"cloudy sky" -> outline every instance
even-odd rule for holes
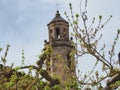
[[[73,3],[74,11],[77,13],[79,13],[79,8],[78,10],[79,4],[79,0],[33,0],[0,0],[0,48],[1,46],[4,50],[7,44],[10,44],[10,50],[8,56],[8,64],[12,63],[13,61],[17,66],[19,64],[20,66],[21,59],[21,55],[22,47],[25,51],[25,63],[27,64],[31,64],[35,63],[43,47],[43,43],[45,39],[48,39],[47,25],[52,19],[55,15],[57,8],[56,4],[59,4],[58,8],[63,18],[64,17],[65,19],[64,11],[67,11],[69,14],[69,2],[71,2]],[[111,14],[113,17],[109,24],[104,28],[105,30],[105,37],[108,39],[105,39],[108,44],[113,40],[114,36],[117,31],[118,28],[120,28],[120,15],[119,11],[120,7],[120,0],[88,0],[88,14],[91,19],[93,16],[97,17],[99,15],[103,15],[103,19],[107,19]],[[120,47],[118,47],[119,52],[120,51]],[[118,43],[119,43],[120,46],[120,40]]]

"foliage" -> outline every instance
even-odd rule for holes
[[[79,68],[78,73],[78,77],[76,81],[76,79],[68,78],[68,82],[67,80],[65,84],[64,90],[79,90],[84,88],[85,86],[85,90],[91,90],[91,87],[96,87],[100,90],[103,90],[102,84],[101,86],[102,81],[107,80],[105,90],[109,90],[118,88],[120,85],[120,69],[117,67],[115,67],[119,64],[115,65],[114,62],[116,62],[115,55],[115,49],[119,38],[120,30],[118,30],[115,38],[112,45],[111,44],[111,49],[106,52],[106,44],[103,44],[102,47],[98,47],[99,43],[102,38],[103,34],[102,30],[110,20],[112,18],[111,14],[110,16],[104,23],[103,20],[103,16],[99,15],[97,18],[98,18],[98,23],[96,23],[96,18],[94,17],[93,17],[90,25],[88,25],[89,22],[87,14],[87,0],[85,0],[85,5],[83,10],[82,8],[82,4],[82,0],[80,2],[80,13],[75,14],[73,11],[73,8],[71,3],[69,4],[70,8],[70,12],[71,16],[69,16],[65,11],[66,18],[67,18],[72,29],[73,30],[72,35],[76,41],[75,46],[76,46],[76,50],[74,50],[70,53],[70,57],[73,57],[75,53],[79,62],[79,57],[81,57],[85,55],[89,55],[95,58],[95,63],[91,70],[87,73],[85,73],[82,78],[82,72]],[[51,45],[47,44],[43,50],[36,63],[36,65],[30,65],[26,66],[24,63],[25,60],[24,51],[22,48],[22,66],[13,67],[13,65],[9,66],[6,66],[7,58],[8,53],[10,45],[7,45],[7,47],[3,56],[1,56],[0,73],[0,90],[63,90],[63,88],[61,85],[59,78],[54,78],[49,75],[48,71],[43,68],[43,67],[45,60],[50,58],[53,51]],[[95,70],[96,66],[100,63],[102,66],[101,70],[103,74],[101,75],[98,70]],[[82,19],[83,25],[83,29],[79,24],[80,19]],[[24,71],[24,69],[28,69],[28,73]],[[2,48],[0,48],[0,53],[2,52]],[[35,72],[35,75],[32,74],[32,72]],[[71,64],[71,68],[73,69],[73,67]],[[65,72],[69,72],[69,69],[68,71]]]
[[[52,51],[52,47],[49,45],[48,45],[43,49],[42,53],[39,57],[39,59],[36,64],[37,65],[33,65],[25,66],[24,61],[24,51],[22,48],[22,66],[13,67],[13,65],[11,66],[6,66],[7,59],[6,59],[8,52],[10,46],[8,44],[5,52],[5,54],[2,58],[1,56],[0,72],[0,90],[63,90],[63,88],[62,88],[58,79],[59,78],[52,77],[48,74],[47,70],[44,70],[43,65],[45,60],[49,58],[50,58]],[[70,88],[74,88],[72,89],[77,90],[79,89],[76,89],[77,83],[71,83],[70,85],[66,83],[66,89],[64,90],[69,90]],[[24,71],[24,69],[28,69],[29,71],[28,73]],[[32,74],[33,70],[35,73],[35,75]],[[67,89],[68,87],[69,89]],[[46,80],[43,80],[44,79]]]
[[[47,76],[46,79],[47,81],[47,78],[49,82],[50,78],[53,83],[54,79],[51,78],[46,71],[43,70],[41,65],[43,64],[42,61],[43,60],[44,62],[44,60],[48,54],[44,53],[43,52],[42,57],[38,58],[41,59],[37,62],[40,62],[36,64],[39,64],[36,66],[34,65],[24,66],[24,64],[22,61],[23,66],[22,67],[18,66],[19,67],[14,67],[6,66],[7,59],[6,58],[8,53],[9,47],[9,45],[7,45],[7,48],[4,56],[2,57],[1,58],[1,62],[4,64],[0,64],[0,89],[3,90],[17,90],[15,89],[20,90],[45,90],[46,86],[50,86],[46,84],[48,83],[47,82],[43,82],[42,79],[46,76]],[[22,69],[28,69],[29,71],[30,72],[26,73],[23,71],[18,71]],[[36,74],[34,77],[31,72],[32,71],[35,70]],[[23,55],[23,51],[22,54]],[[21,56],[23,57],[25,56]],[[39,61],[41,60],[41,62]]]
[[[113,78],[116,74],[117,75],[116,78],[118,79],[116,79],[114,78],[113,80],[109,79],[106,86],[109,87],[111,87],[111,84],[113,84],[120,81],[119,76],[120,78],[119,72],[120,74],[120,71],[116,71],[116,66],[119,64],[115,65],[115,61],[116,62],[119,62],[115,59],[115,50],[120,33],[120,30],[118,29],[117,33],[112,45],[111,44],[111,49],[106,52],[106,44],[103,44],[101,48],[100,45],[101,45],[100,41],[102,38],[103,34],[102,32],[107,23],[109,23],[109,22],[112,17],[112,14],[104,23],[103,20],[103,16],[99,15],[98,18],[98,24],[96,21],[96,17],[94,17],[93,16],[92,21],[89,21],[87,14],[88,13],[87,9],[87,5],[88,1],[86,0],[80,0],[80,13],[75,14],[73,11],[73,8],[71,3],[69,4],[70,12],[71,16],[70,17],[66,11],[65,13],[66,17],[68,20],[73,31],[71,34],[74,38],[76,41],[76,50],[77,48],[76,57],[78,58],[87,55],[89,55],[95,58],[95,65],[94,65],[92,70],[87,73],[86,72],[84,76],[82,79],[81,73],[84,71],[78,70],[78,76],[79,74],[78,79],[79,83],[83,85],[84,87],[85,85],[92,86],[96,86],[104,80],[109,78],[109,77]],[[96,66],[100,63],[102,64],[102,68],[101,69],[103,74],[101,76],[98,72],[100,71],[95,70]],[[83,26],[80,25],[80,21],[82,21],[83,25]],[[83,7],[82,4],[83,6],[82,2],[86,3],[84,5]],[[89,26],[89,22],[91,22],[90,24]],[[119,68],[117,66],[117,68],[118,70]],[[114,79],[116,80],[114,82]],[[84,7],[83,9],[81,8]],[[79,63],[79,58],[78,61]],[[82,27],[84,28],[81,28]]]

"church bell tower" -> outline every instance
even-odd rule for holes
[[[74,47],[72,43],[72,37],[70,40],[69,35],[69,24],[66,20],[61,17],[59,11],[57,11],[55,16],[49,24],[48,22],[48,31],[49,39],[49,43],[52,47],[53,51],[52,56],[48,62],[46,63],[50,63],[45,66],[47,67],[49,74],[50,72],[50,75],[54,77],[55,76],[59,78],[61,79],[59,80],[62,80],[63,84],[64,83],[63,81],[67,79],[67,77],[73,75],[74,73],[75,76],[75,69],[74,56],[71,55],[71,54],[74,49]],[[69,72],[73,73],[73,74],[67,73]]]

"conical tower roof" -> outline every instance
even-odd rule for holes
[[[68,23],[65,19],[61,17],[59,11],[57,11],[55,16],[50,23],[47,24],[49,25],[54,22],[62,21],[63,22]]]

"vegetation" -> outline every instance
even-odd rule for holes
[[[106,45],[104,44],[103,43],[102,47],[98,47],[100,41],[103,35],[102,30],[107,23],[109,22],[112,17],[111,15],[106,21],[102,23],[102,16],[98,16],[98,20],[99,20],[98,24],[94,22],[96,18],[94,16],[93,18],[90,25],[88,25],[88,21],[87,12],[86,7],[87,9],[87,0],[85,0],[85,6],[83,11],[80,7],[80,13],[74,15],[73,11],[72,7],[73,8],[71,3],[69,4],[70,8],[71,16],[70,18],[66,12],[65,13],[65,14],[73,31],[72,34],[72,35],[76,41],[75,46],[76,44],[76,55],[78,58],[78,63],[79,61],[79,57],[81,57],[85,55],[89,55],[95,58],[95,65],[94,65],[92,70],[87,73],[84,74],[82,78],[81,74],[82,72],[79,68],[78,71],[78,77],[77,81],[74,81],[74,78],[72,82],[66,82],[65,89],[66,90],[80,90],[84,88],[86,88],[86,90],[91,90],[91,88],[95,87],[99,90],[110,90],[118,88],[120,85],[120,70],[118,66],[117,68],[118,63],[116,59],[114,57],[116,53],[115,54],[115,49],[117,42],[119,38],[120,30],[118,30],[118,31],[111,47],[111,49],[106,52]],[[24,50],[22,50],[22,62],[23,66],[13,67],[13,65],[9,66],[6,66],[7,58],[6,60],[10,45],[7,45],[6,50],[4,54],[1,58],[0,63],[0,90],[63,90],[63,89],[60,84],[60,80],[57,78],[53,78],[49,75],[47,71],[42,68],[45,60],[50,58],[52,51],[52,49],[50,45],[49,45],[43,49],[43,51],[41,55],[39,57],[36,63],[36,65],[32,65],[26,66],[24,64]],[[99,71],[95,69],[98,64],[101,64],[102,66],[101,70],[103,74],[101,75],[98,73]],[[83,22],[83,28],[79,28],[82,26],[79,26],[79,19],[81,18]],[[107,80],[106,84],[106,88],[101,85],[103,80]],[[24,69],[28,69],[29,71],[27,74],[24,70]],[[32,74],[32,72],[35,72],[35,75]],[[2,50],[2,48],[0,48],[0,53]]]
[[[73,8],[71,3],[69,4],[70,8],[70,12],[71,16],[67,16],[69,15],[65,12],[66,17],[68,20],[72,29],[73,30],[72,35],[76,41],[76,56],[79,63],[79,58],[84,56],[86,55],[90,55],[88,56],[94,57],[95,63],[95,65],[91,67],[93,67],[93,69],[83,75],[83,78],[81,74],[83,74],[81,70],[78,67],[78,81],[81,86],[82,84],[82,87],[86,86],[87,87],[91,87],[95,86],[101,90],[103,89],[102,85],[101,87],[102,81],[107,80],[106,85],[106,86],[105,90],[109,90],[117,88],[120,86],[120,70],[118,66],[120,59],[120,57],[116,59],[115,56],[115,51],[118,39],[119,39],[120,32],[119,28],[118,30],[115,38],[112,45],[111,44],[111,49],[107,51],[106,48],[106,44],[105,44],[101,45],[101,44],[100,41],[101,40],[104,33],[102,33],[102,31],[106,25],[110,20],[112,18],[112,14],[104,23],[102,17],[102,15],[98,16],[98,24],[95,17],[93,17],[91,22],[89,26],[89,20],[90,20],[87,15],[87,0],[81,0],[80,3],[80,13],[75,14],[73,11]],[[99,70],[94,69],[96,68],[98,64],[100,64],[102,65],[101,69],[102,73],[102,75],[97,72],[101,71]],[[81,26],[79,21],[81,21],[83,22],[83,26]],[[84,4],[86,5],[82,6],[82,2],[86,3]],[[80,75],[80,79],[79,77]],[[84,28],[81,28],[82,27]],[[111,79],[108,79],[109,78]]]
[[[6,59],[9,49],[9,47],[11,46],[7,45],[6,51],[4,56],[1,57],[0,72],[0,90],[63,90],[62,85],[61,87],[60,80],[58,78],[52,77],[49,75],[47,70],[44,70],[43,65],[45,60],[50,58],[52,51],[52,49],[50,45],[48,45],[43,49],[43,53],[39,56],[39,60],[37,60],[36,65],[32,65],[26,66],[24,64],[24,50],[22,50],[22,62],[23,66],[13,67],[13,65],[9,66],[6,66],[7,59]],[[72,79],[73,78],[69,78],[67,83],[67,80],[66,83],[64,87],[65,90],[71,90],[69,89],[78,90],[77,84],[75,80],[73,79],[75,81],[70,82],[69,83],[69,79],[71,81]],[[27,74],[24,70],[24,69],[28,69],[29,71]],[[32,74],[32,72],[35,72],[35,75]]]
[[[54,86],[55,86],[55,87],[52,88],[56,88],[58,87],[54,85],[56,85],[60,84],[58,79],[54,79],[48,75],[47,71],[42,69],[42,65],[43,65],[45,59],[48,58],[51,52],[49,51],[50,53],[45,52],[51,48],[46,49],[43,53],[43,54],[40,55],[39,60],[38,60],[36,65],[23,66],[19,67],[15,67],[15,68],[11,66],[6,66],[6,60],[7,62],[6,58],[8,53],[9,47],[9,45],[7,45],[7,48],[4,56],[2,57],[1,58],[1,63],[3,64],[0,64],[0,89],[3,90],[51,90],[47,88]],[[27,73],[23,72],[25,71],[19,71],[22,69],[27,69],[30,71]],[[43,82],[42,78],[44,78],[48,81],[50,82]],[[35,75],[33,76],[31,72],[34,71],[35,71]],[[22,53],[24,56],[24,52]],[[23,59],[24,59],[24,57],[23,55]],[[23,61],[25,60],[21,60]]]

